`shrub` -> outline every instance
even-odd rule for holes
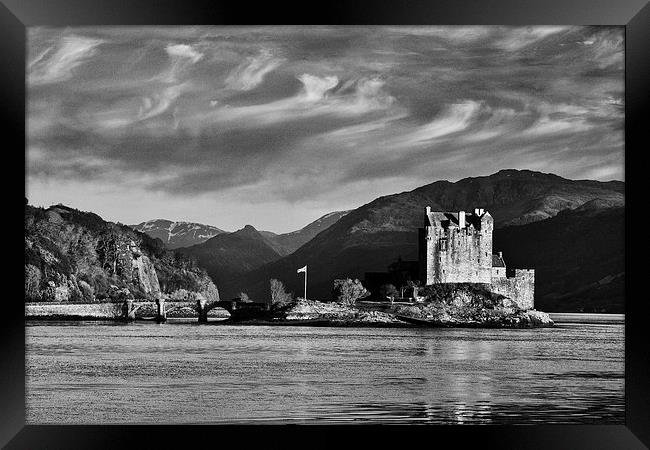
[[[252,301],[249,297],[245,292],[240,292],[239,297],[241,302],[246,303],[252,303]]]
[[[71,302],[78,303],[83,302],[83,295],[79,287],[75,276],[71,274],[67,284],[68,292],[68,296],[67,300]]]
[[[217,288],[212,282],[208,280],[202,289],[201,294],[206,298],[208,302],[216,302],[220,301],[219,293]]]
[[[94,294],[93,289],[87,282],[83,280],[79,280],[78,283],[79,288],[81,292],[83,301],[86,302],[93,302],[94,300]]]
[[[108,294],[111,299],[115,301],[120,301],[128,299],[133,299],[134,297],[128,288],[125,287],[121,288],[115,285],[110,286]]]
[[[278,308],[285,306],[289,304],[293,301],[292,295],[286,292],[284,286],[282,282],[276,279],[270,279],[271,306]]]
[[[108,278],[104,272],[100,272],[95,276],[91,279],[91,283],[89,283],[93,290],[97,299],[105,299],[109,297],[110,283]]]
[[[357,300],[364,298],[370,295],[370,293],[361,283],[358,279],[353,280],[348,278],[349,279],[338,279],[334,280],[334,285],[332,293],[333,300],[344,305],[351,306],[355,304]]]
[[[196,297],[195,293],[182,288],[174,291],[169,295],[170,300],[181,301],[192,301],[196,299]]]
[[[386,284],[381,286],[379,291],[382,298],[389,298],[391,302],[399,295],[399,293],[396,288],[393,284]]]

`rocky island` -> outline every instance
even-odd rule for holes
[[[458,285],[434,292],[421,301],[413,302],[385,302],[359,301],[346,303],[337,301],[326,302],[311,300],[299,299],[286,305],[255,313],[233,315],[226,323],[268,325],[366,326],[381,327],[410,327],[414,326],[437,327],[525,328],[548,327],[555,325],[548,314],[540,311],[532,310],[524,310],[512,305],[506,297],[491,292],[482,287],[467,285]]]

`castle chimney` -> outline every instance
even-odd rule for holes
[[[498,254],[499,258],[503,259],[501,258],[503,258],[502,253],[502,251],[499,251]]]
[[[459,228],[463,229],[464,227],[465,229],[465,211],[460,211],[458,215],[458,220]]]
[[[430,206],[426,206],[426,212],[427,216],[431,211],[431,207]]]

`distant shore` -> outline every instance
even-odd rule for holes
[[[563,312],[561,313],[548,313],[552,320],[557,324],[576,323],[599,324],[623,324],[625,321],[625,314],[597,313],[569,313]]]

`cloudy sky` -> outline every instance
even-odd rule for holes
[[[60,203],[95,212],[108,220],[134,223],[155,218],[195,221],[234,231],[246,224],[277,232],[292,231],[331,211],[354,208],[383,195],[405,191],[442,179],[451,180],[490,174],[504,168],[540,170],[575,179],[624,180],[624,29],[620,27],[145,27],[31,28],[28,32],[28,98],[27,195],[31,204],[45,206]]]

